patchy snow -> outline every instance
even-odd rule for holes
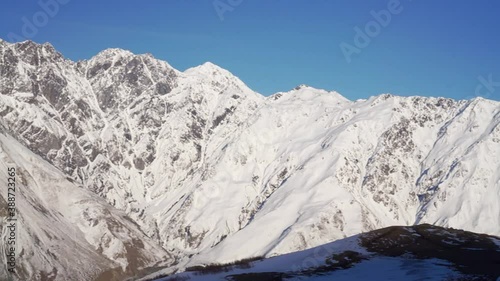
[[[179,278],[174,280],[188,280],[195,281],[199,280],[208,281],[219,281],[228,280],[227,276],[242,274],[255,273],[275,272],[289,274],[282,280],[309,280],[313,281],[328,280],[441,280],[453,277],[459,277],[460,274],[453,270],[449,262],[437,259],[432,259],[422,260],[407,258],[398,258],[375,256],[355,264],[351,268],[338,270],[305,276],[296,276],[300,270],[312,269],[325,265],[325,259],[335,253],[341,253],[348,249],[362,253],[366,256],[371,256],[367,251],[358,246],[357,237],[349,238],[308,250],[271,258],[261,261],[252,262],[249,267],[244,267],[235,266],[228,270],[218,273],[183,272],[169,277],[157,279],[156,281],[165,281]]]

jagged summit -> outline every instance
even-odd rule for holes
[[[14,43],[10,43],[6,41],[2,41],[4,42],[15,47],[22,48],[41,49],[53,50],[51,51],[56,52],[58,52],[57,51],[51,43],[47,42],[42,43],[38,43],[32,40],[27,40],[23,41]]]
[[[95,56],[91,59],[96,59],[100,58],[107,59],[118,56],[132,56],[135,54],[131,52],[131,51],[119,48],[109,48],[100,52]]]
[[[267,98],[270,100],[281,102],[297,102],[299,103],[305,101],[327,102],[344,103],[351,102],[339,93],[335,91],[329,91],[322,89],[316,88],[303,84],[297,86],[291,90],[287,92],[279,92],[272,95]]]
[[[6,41],[2,41],[0,44],[6,50],[12,50],[10,52],[19,56],[21,60],[25,61],[30,64],[36,63],[38,64],[46,62],[60,61],[64,60],[63,55],[54,48],[53,45],[47,42],[42,44],[37,43],[31,40],[27,40],[20,42],[14,43],[10,43]]]
[[[312,87],[311,87],[305,84],[301,84],[297,86],[292,90],[300,90],[306,88],[314,88]]]

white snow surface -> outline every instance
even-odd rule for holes
[[[352,102],[339,94],[302,85],[292,90],[265,97],[253,91],[228,71],[209,62],[182,72],[148,54],[138,55],[119,49],[107,49],[88,61],[73,62],[66,59],[49,44],[40,45],[28,41],[15,44],[0,41],[0,144],[4,149],[1,159],[8,159],[28,175],[25,190],[33,195],[19,211],[27,220],[20,230],[32,233],[61,226],[65,248],[76,243],[88,250],[87,258],[96,255],[123,268],[131,261],[117,256],[125,251],[124,240],[142,239],[150,252],[150,267],[162,260],[167,264],[174,264],[167,256],[176,257],[176,268],[202,263],[222,263],[255,256],[273,256],[306,249],[359,233],[387,226],[426,223],[500,236],[500,102],[485,99],[461,100],[420,97],[402,97],[386,94]],[[38,257],[28,276],[58,268],[58,280],[65,280],[67,265],[54,258]],[[127,229],[116,233],[102,220],[114,217]],[[37,245],[31,237],[24,242],[27,252],[44,251],[48,245]],[[82,266],[75,275],[78,280],[90,280],[90,271],[100,271]],[[43,216],[31,206],[41,204],[55,216]],[[6,160],[2,160],[2,181],[6,180]],[[49,241],[56,235],[43,235]],[[103,261],[102,268],[110,266]]]

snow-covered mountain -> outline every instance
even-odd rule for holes
[[[184,272],[166,277],[153,278],[157,281],[189,280],[194,281],[292,281],[371,280],[406,280],[410,281],[425,280],[499,280],[500,276],[500,241],[498,237],[477,234],[460,230],[448,229],[426,224],[415,226],[393,226],[345,238],[313,248],[266,259],[256,258],[237,261],[227,264],[213,264],[191,267]]]
[[[91,280],[105,271],[108,279],[134,275],[143,268],[171,266],[179,268],[201,263],[226,262],[256,256],[273,256],[309,248],[359,233],[393,225],[428,223],[500,236],[500,102],[480,98],[459,101],[441,98],[401,97],[385,94],[365,100],[350,101],[339,94],[302,85],[292,90],[265,97],[253,91],[228,71],[208,62],[182,72],[148,54],[138,55],[119,49],[108,49],[87,61],[74,62],[66,59],[49,44],[40,45],[29,41],[11,44],[0,40],[0,140],[2,164],[0,180],[6,187],[8,165],[14,165],[20,172],[17,199],[19,207],[20,273],[21,280],[37,280],[44,276],[48,280]],[[75,245],[83,250],[72,254]],[[69,266],[85,262],[85,266]]]

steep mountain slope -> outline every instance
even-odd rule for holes
[[[229,264],[211,264],[192,267],[185,272],[163,278],[152,278],[158,281],[189,280],[218,281],[247,281],[256,280],[267,281],[308,280],[312,281],[327,280],[497,280],[500,276],[500,238],[428,225],[419,225],[410,227],[394,226],[346,238],[310,249],[267,259],[259,258],[239,261]]]
[[[138,226],[123,212],[110,207],[106,202],[95,194],[83,188],[47,162],[31,152],[9,136],[0,131],[0,149],[1,185],[7,186],[7,169],[14,167],[16,171],[16,187],[15,194],[17,213],[16,249],[17,255],[17,271],[19,280],[119,280],[152,265],[172,264],[174,258],[155,242],[144,235]],[[2,196],[0,203],[2,212],[7,210],[7,199]],[[0,223],[3,230],[8,223],[3,214]],[[1,242],[0,250],[6,253],[9,245]],[[0,269],[0,276],[8,276],[3,265]],[[8,232],[2,231],[2,242],[7,236]],[[4,254],[0,259],[5,265]]]
[[[441,98],[399,97],[385,94],[365,100],[350,101],[338,94],[301,85],[290,91],[264,97],[254,92],[228,71],[209,63],[181,72],[149,55],[136,55],[120,49],[108,49],[87,61],[73,62],[66,59],[49,44],[40,45],[29,41],[13,44],[0,41],[0,110],[1,144],[6,147],[26,148],[24,154],[35,153],[38,160],[25,169],[58,171],[53,180],[67,182],[66,199],[77,201],[83,196],[69,190],[77,189],[94,199],[101,214],[114,213],[122,225],[122,218],[133,221],[133,225],[124,224],[130,239],[141,237],[158,252],[142,266],[152,266],[158,261],[181,268],[189,264],[232,261],[253,256],[271,256],[309,248],[352,235],[386,226],[430,223],[500,236],[500,102],[478,98],[467,102]],[[113,247],[88,237],[81,243],[91,243],[89,249],[109,259],[110,255],[103,254]],[[63,226],[85,232],[75,219],[68,219]],[[100,237],[114,228],[109,226],[92,229]],[[40,226],[49,225],[56,218],[48,216]],[[54,266],[54,260],[45,260],[44,267]],[[74,205],[74,212],[91,207]],[[34,248],[44,249],[32,242],[25,241]],[[32,176],[34,184],[42,180]],[[55,188],[52,197],[60,193]]]
[[[357,233],[396,224],[412,225],[416,222],[427,222],[493,234],[499,234],[499,187],[498,102],[483,100],[457,102],[443,99],[407,98],[384,96],[354,103],[335,102],[336,95],[311,89],[300,89],[286,94],[291,96],[289,100],[275,101],[262,107],[241,134],[227,140],[227,145],[218,152],[221,159],[210,167],[216,174],[194,190],[194,206],[186,212],[176,213],[177,217],[183,215],[192,233],[209,235],[213,238],[197,247],[207,247],[208,251],[194,258],[194,262],[228,262],[250,256],[273,255],[304,249]],[[476,132],[465,141],[462,133],[443,133],[444,126],[472,123],[463,127]],[[213,240],[223,240],[214,247]],[[444,148],[440,143],[450,144]],[[454,151],[463,151],[460,156]]]

